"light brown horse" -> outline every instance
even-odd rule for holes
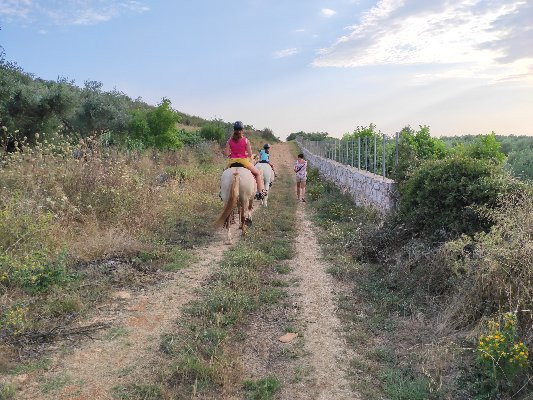
[[[227,232],[227,244],[231,244],[231,238],[230,227],[234,208],[237,206],[239,215],[240,227],[242,230],[242,235],[246,234],[247,225],[251,224],[251,212],[253,208],[253,202],[257,187],[255,178],[249,170],[243,167],[232,167],[224,171],[221,178],[221,197],[224,203],[224,209],[216,221],[214,226],[219,227],[223,226]]]

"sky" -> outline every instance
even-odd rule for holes
[[[434,136],[488,133],[533,135],[533,0],[151,0],[0,0],[0,42],[8,59],[16,62],[26,71],[45,79],[70,78],[80,85],[86,80],[100,80],[106,89],[117,88],[134,98],[139,97],[154,105],[164,97],[170,98],[175,109],[209,119],[240,120],[257,128],[269,127],[282,138],[295,131],[326,131],[336,137],[372,122],[384,133],[392,134],[405,126],[429,125]]]

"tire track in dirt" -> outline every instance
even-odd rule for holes
[[[346,378],[346,372],[344,368],[348,359],[348,347],[341,338],[341,323],[336,315],[335,296],[335,285],[333,279],[327,272],[328,265],[321,261],[321,250],[311,223],[304,211],[302,206],[298,208],[297,217],[299,232],[296,242],[296,257],[293,264],[293,273],[298,279],[300,283],[296,290],[298,297],[296,301],[300,310],[300,318],[305,325],[304,338],[304,349],[307,355],[312,371],[311,375],[314,379],[314,383],[311,389],[312,397],[300,396],[295,393],[282,397],[287,399],[306,398],[321,400],[334,400],[356,399],[356,395],[351,391],[349,383]]]
[[[293,268],[289,274],[271,277],[276,280],[284,277],[291,286],[287,288],[288,298],[280,305],[255,314],[243,328],[246,332],[246,338],[240,349],[240,361],[246,378],[259,379],[269,375],[275,375],[282,384],[281,390],[276,398],[284,400],[338,400],[359,399],[357,395],[352,392],[344,369],[351,358],[348,347],[341,337],[342,324],[336,315],[336,288],[333,277],[327,272],[328,265],[322,261],[322,253],[312,224],[305,212],[305,204],[299,203],[296,213],[297,236],[295,240],[295,257],[287,263]],[[288,144],[275,145],[273,150],[275,165],[292,171],[294,160]],[[288,327],[298,330],[299,337],[289,343],[281,343],[278,339]]]
[[[224,253],[230,246],[223,244],[223,235],[219,233],[215,244],[195,251],[199,260],[188,268],[177,272],[170,280],[147,290],[145,294],[132,294],[130,299],[123,299],[124,310],[117,315],[97,314],[91,322],[101,321],[112,322],[112,328],[102,332],[92,340],[83,342],[68,354],[57,353],[52,356],[51,368],[42,375],[32,374],[17,394],[18,399],[97,400],[113,399],[112,390],[117,385],[146,381],[156,369],[159,359],[158,349],[161,335],[170,330],[179,316],[182,307],[195,298],[197,291],[209,276],[213,267],[221,261]],[[47,383],[60,382],[64,382],[62,388],[43,394],[43,386]],[[239,241],[235,238],[234,243]],[[234,225],[232,229],[237,230]]]

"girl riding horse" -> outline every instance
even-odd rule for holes
[[[247,138],[243,135],[244,129],[244,125],[240,120],[234,123],[234,132],[232,136],[228,141],[226,145],[225,152],[226,156],[230,157],[228,164],[229,167],[235,164],[239,164],[251,171],[255,178],[257,183],[257,188],[256,199],[261,200],[264,196],[264,187],[261,172],[254,166],[250,160],[252,153],[251,145]]]

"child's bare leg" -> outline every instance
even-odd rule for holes
[[[262,192],[264,189],[264,184],[262,176],[262,172],[259,170],[254,166],[250,166],[250,170],[254,176],[256,180],[257,184],[257,190],[258,192]]]
[[[300,189],[301,183],[299,182],[297,182],[297,197],[299,201],[300,199],[300,191],[301,191]]]
[[[301,184],[301,196],[302,200],[305,199],[306,186],[306,182],[304,181],[302,181]]]

